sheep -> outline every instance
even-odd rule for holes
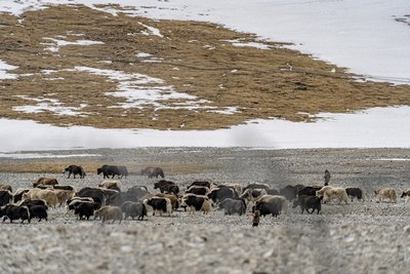
[[[375,194],[378,198],[378,202],[385,201],[389,201],[393,203],[395,203],[397,202],[397,198],[395,190],[392,188],[387,187],[385,188],[381,188],[374,191]]]
[[[103,206],[105,207],[101,207],[99,210],[95,211],[95,218],[101,218],[103,223],[108,220],[112,220],[112,224],[113,223],[117,220],[121,223],[123,216],[122,218],[123,215],[120,207],[112,206]]]
[[[340,187],[323,186],[321,189],[316,192],[316,196],[320,198],[321,197],[323,197],[323,203],[325,203],[334,199],[338,199],[340,203],[344,202],[348,205],[348,196],[345,189]]]

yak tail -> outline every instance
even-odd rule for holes
[[[148,215],[148,199],[144,199],[143,202],[144,209],[147,217]],[[154,212],[155,214],[155,211]]]
[[[142,219],[144,216],[148,216],[147,213],[147,208],[145,204],[143,202],[142,207],[143,205],[142,214]]]
[[[172,207],[171,200],[167,198],[165,198],[166,202],[166,208],[167,212],[169,215],[170,217],[172,212]]]
[[[283,214],[287,214],[289,204],[288,206],[288,202],[286,198],[283,203],[283,207],[282,210]]]
[[[241,200],[243,207],[244,212],[242,213],[246,213],[247,207],[247,205],[245,199],[241,198],[238,198]]]
[[[23,209],[24,207],[27,211],[28,221],[28,223],[30,223],[31,217],[30,212],[28,206],[24,206]]]

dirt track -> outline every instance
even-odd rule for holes
[[[215,212],[207,216],[177,212],[171,217],[149,217],[147,221],[125,221],[120,225],[102,224],[98,221],[76,221],[74,217],[65,215],[65,209],[50,210],[50,221],[46,223],[23,225],[0,224],[2,230],[0,255],[2,259],[1,271],[7,273],[52,273],[58,270],[64,273],[157,273],[163,272],[196,273],[389,273],[406,272],[410,262],[410,242],[409,205],[400,200],[397,204],[379,203],[372,201],[372,190],[381,186],[393,186],[398,192],[409,187],[410,169],[408,161],[376,160],[382,158],[407,158],[410,150],[390,149],[364,150],[305,150],[259,151],[235,149],[141,149],[137,150],[108,150],[84,151],[102,155],[97,161],[128,163],[130,167],[154,161],[159,165],[172,161],[177,165],[188,163],[201,163],[201,171],[193,173],[169,172],[167,178],[175,181],[182,186],[194,179],[205,178],[218,182],[238,182],[243,184],[253,181],[264,181],[276,187],[290,183],[319,184],[325,167],[332,172],[331,184],[343,186],[360,186],[366,193],[366,202],[354,202],[347,205],[324,205],[321,215],[301,215],[299,210],[293,209],[278,218],[265,217],[257,229],[251,228],[249,216],[224,216],[222,212]],[[23,173],[1,173],[0,180],[10,182],[14,188],[29,185],[31,181],[45,174]],[[47,174],[58,178],[61,184],[71,184],[78,188],[87,185],[95,185],[102,179],[89,172],[85,180],[65,180],[61,174]],[[154,181],[137,175],[132,175],[123,182],[125,188],[138,184],[148,185],[151,189]],[[24,161],[1,159],[1,165]],[[67,164],[77,160],[67,160]],[[33,160],[24,160],[27,164]]]

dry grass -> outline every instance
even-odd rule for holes
[[[104,164],[122,165],[126,165],[130,174],[139,174],[141,169],[150,166],[158,166],[162,167],[167,175],[186,174],[192,174],[204,172],[205,169],[213,169],[217,167],[207,166],[205,167],[195,163],[184,163],[170,162],[152,163],[148,162],[143,165],[128,162],[124,163],[118,162],[112,163],[105,161],[76,160],[76,164],[81,165],[87,174],[96,174],[96,170]],[[61,174],[65,167],[73,163],[53,160],[41,160],[37,159],[35,160],[31,160],[3,162],[0,166],[0,172],[7,173],[48,173]]]
[[[17,23],[19,18],[1,13],[0,22],[4,27],[0,28],[0,59],[19,67],[16,73],[33,75],[22,76],[17,80],[3,80],[0,85],[0,116],[15,119],[29,119],[57,125],[86,125],[103,128],[139,128],[178,129],[182,123],[185,129],[211,129],[225,127],[244,122],[249,119],[275,117],[296,121],[309,121],[309,116],[298,112],[314,114],[321,112],[347,112],[372,107],[410,104],[410,86],[394,86],[384,83],[360,83],[352,80],[351,75],[343,69],[292,50],[281,48],[279,44],[269,43],[273,46],[269,51],[246,47],[235,47],[223,40],[242,39],[246,41],[255,41],[255,35],[233,31],[214,24],[199,22],[166,20],[156,21],[141,17],[115,16],[82,6],[56,6],[44,10],[25,12],[22,23]],[[127,101],[123,98],[108,96],[103,93],[115,90],[117,83],[106,78],[85,73],[61,71],[51,76],[65,79],[49,81],[48,76],[38,72],[44,69],[60,70],[71,69],[75,66],[87,66],[97,68],[119,70],[129,73],[141,73],[163,79],[179,91],[212,101],[212,105],[218,107],[237,106],[241,112],[231,115],[212,113],[202,110],[155,110],[152,106],[136,109],[106,108]],[[66,106],[79,107],[83,102],[88,106],[80,111],[91,113],[86,117],[58,116],[51,112],[31,114],[13,111],[13,107],[33,103],[14,96],[25,95],[33,97],[43,96],[60,100]],[[85,39],[101,41],[105,44],[86,46],[66,46],[61,48],[58,54],[45,51],[44,37],[55,37],[63,34],[68,41]],[[138,35],[127,35],[131,33],[139,33],[145,29],[139,22],[158,28],[165,37]],[[164,60],[160,63],[144,63],[134,55],[139,52],[146,52]],[[80,38],[69,33],[84,33]],[[212,50],[203,47],[207,44],[216,48]],[[109,59],[111,64],[100,62]]]

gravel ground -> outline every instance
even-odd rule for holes
[[[125,221],[120,224],[103,224],[99,221],[77,221],[62,208],[50,210],[49,222],[26,224],[1,223],[0,243],[1,273],[228,273],[387,273],[408,272],[410,264],[410,216],[407,205],[401,200],[396,204],[374,202],[371,194],[374,189],[381,186],[392,186],[399,192],[410,187],[410,161],[380,160],[387,159],[408,158],[410,150],[400,149],[376,149],[362,150],[348,149],[326,150],[281,150],[277,151],[233,149],[179,149],[151,149],[74,151],[77,153],[101,154],[94,160],[125,163],[129,166],[151,163],[194,163],[202,167],[193,174],[170,174],[166,177],[183,186],[195,179],[209,179],[215,182],[232,182],[244,184],[252,182],[266,182],[277,188],[287,184],[322,184],[323,170],[328,169],[332,172],[331,184],[341,186],[359,186],[367,193],[365,202],[354,202],[347,205],[324,205],[321,215],[302,215],[297,209],[289,209],[288,213],[277,218],[268,217],[263,218],[259,227],[251,228],[251,216],[224,216],[222,212],[215,211],[208,215],[175,212],[172,217],[150,217],[145,221]],[[91,173],[83,180],[68,180],[61,174],[0,173],[0,181],[8,182],[15,188],[30,185],[37,177],[45,175],[56,176],[61,184],[69,184],[79,188],[83,186],[97,185],[102,179]],[[155,181],[136,175],[131,175],[122,182],[125,189],[136,184],[152,186]],[[31,162],[37,160],[22,160],[0,159],[0,164],[14,162]],[[67,164],[77,162],[73,159],[66,159]],[[68,154],[73,152],[62,151],[55,154]]]

